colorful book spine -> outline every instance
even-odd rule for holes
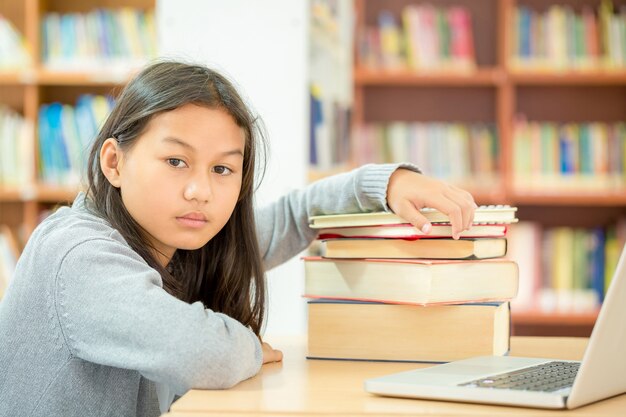
[[[0,105],[0,186],[8,188],[26,188],[32,185],[34,181],[33,175],[34,173],[33,143],[32,139],[34,130],[32,124],[21,115],[8,107]]]
[[[11,21],[7,19],[0,13],[0,71],[9,70],[16,70],[30,65],[31,59],[24,36],[17,30]]]
[[[61,14],[53,12],[46,14],[41,23],[42,39],[42,59],[46,67],[57,70],[98,70],[105,66],[110,70],[125,70],[142,65],[148,60],[155,57],[156,32],[154,26],[154,12],[125,7],[117,9],[96,9],[87,13],[71,13]]]
[[[58,103],[42,105],[39,110],[38,121],[38,153],[39,157],[38,176],[41,182],[49,185],[60,186],[76,186],[85,171],[88,150],[96,135],[98,127],[102,124],[113,106],[113,99],[102,96],[84,95],[79,97],[75,106],[65,105]]]
[[[395,122],[387,124],[368,124],[355,128],[355,140],[361,145],[354,148],[353,159],[359,164],[378,162],[398,162],[407,161],[415,163],[423,171],[444,179],[471,187],[478,184],[489,186],[497,182],[499,163],[499,152],[496,126],[488,124],[433,123],[418,123]]]
[[[359,36],[358,59],[360,65],[370,68],[380,68],[393,70],[404,69],[419,71],[447,70],[454,71],[464,71],[473,70],[476,66],[471,15],[465,7],[460,6],[440,7],[425,3],[420,4],[410,4],[404,7],[398,16],[386,10],[381,11],[378,17],[378,26],[368,28]]]
[[[580,313],[597,311],[604,298],[617,264],[621,250],[626,240],[626,220],[622,219],[607,227],[576,228],[566,227],[556,227],[542,228],[539,224],[531,222],[521,222],[510,226],[507,237],[509,241],[507,258],[515,261],[519,264],[520,284],[518,296],[512,302],[513,311],[536,310],[548,312]]]
[[[553,4],[544,11],[536,11],[524,5],[515,6],[511,39],[511,64],[514,69],[547,70],[568,70],[621,69],[626,68],[626,8],[616,9],[611,0],[602,0],[596,12],[587,5],[578,10],[568,5]]]
[[[614,190],[623,190],[626,186],[626,172],[624,168],[624,152],[626,141],[626,123],[572,123],[560,124],[549,122],[527,122],[523,117],[519,117],[514,124],[513,147],[515,151],[514,168],[514,183],[517,188],[528,191],[569,190],[586,190],[596,192],[602,192]]]

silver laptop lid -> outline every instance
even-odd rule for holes
[[[626,253],[625,246],[622,250],[618,264],[594,328],[571,392],[567,402],[567,408],[572,408],[615,395],[626,392]]]

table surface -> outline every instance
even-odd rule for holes
[[[626,416],[626,394],[608,399],[573,410],[547,410],[489,405],[381,397],[364,392],[363,381],[368,378],[428,366],[427,364],[314,360],[306,360],[306,337],[285,337],[266,340],[276,348],[284,351],[284,362],[264,365],[258,375],[228,390],[191,390],[176,402],[166,417],[235,416],[309,416],[322,415],[345,416],[393,416],[416,415],[447,416],[541,416],[568,414],[574,416]],[[511,337],[511,356],[534,357],[581,360],[588,338]]]

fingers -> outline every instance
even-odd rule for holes
[[[461,232],[466,229],[464,221],[464,215],[463,211],[459,205],[445,195],[438,195],[428,200],[428,206],[434,208],[446,215],[449,219],[452,227],[452,235],[453,239],[459,239]]]
[[[273,349],[268,343],[262,342],[263,360],[263,364],[282,361],[283,357],[283,353],[279,350]]]
[[[432,227],[429,221],[420,213],[419,208],[416,208],[409,200],[405,200],[394,210],[396,214],[408,222],[421,231],[425,234],[429,234]]]
[[[470,194],[462,190],[451,187],[441,194],[433,196],[427,200],[428,206],[432,207],[447,215],[450,220],[452,228],[452,237],[459,240],[461,231],[470,229],[473,222],[476,205]]]
[[[451,186],[451,190],[445,193],[445,196],[460,208],[461,212],[462,220],[463,230],[469,230],[472,225],[476,208],[477,206],[473,199],[472,195],[465,191]]]
[[[430,233],[431,227],[429,221],[418,211],[423,207],[431,207],[447,215],[452,227],[452,237],[457,240],[463,230],[467,230],[472,226],[475,210],[477,206],[471,194],[461,189],[436,179],[427,177],[409,170],[398,169],[390,177],[387,193],[387,201],[390,208],[398,215],[426,234]]]

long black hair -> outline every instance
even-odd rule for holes
[[[100,130],[91,149],[88,164],[88,195],[97,214],[105,219],[120,232],[127,242],[149,265],[160,273],[165,290],[177,298],[190,303],[200,301],[207,307],[235,318],[259,335],[262,327],[265,303],[264,269],[258,245],[253,208],[253,193],[255,186],[255,164],[264,170],[266,141],[258,118],[254,116],[231,83],[223,76],[205,66],[166,61],[151,64],[130,81],[121,92],[111,113]],[[100,169],[100,149],[107,138],[115,138],[123,152],[129,150],[154,116],[190,104],[226,111],[245,133],[245,143],[241,192],[233,213],[221,231],[204,246],[196,250],[177,250],[166,268],[157,261],[154,248],[146,237],[146,233],[125,208],[119,189],[111,185]]]

